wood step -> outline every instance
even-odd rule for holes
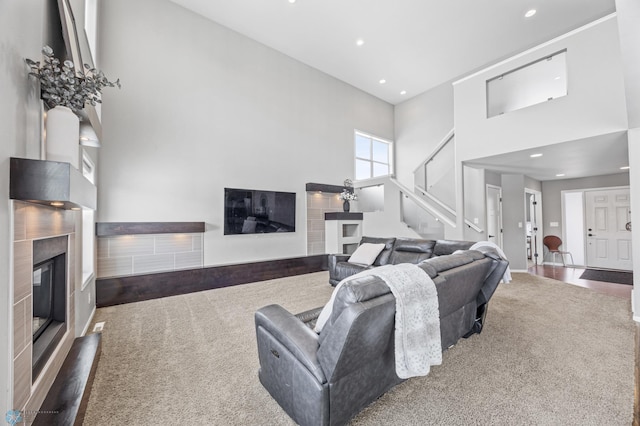
[[[69,352],[32,425],[54,426],[61,425],[82,425],[101,351],[101,333],[96,333],[81,337],[75,339]]]

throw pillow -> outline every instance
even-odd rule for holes
[[[385,246],[385,244],[362,243],[353,253],[348,260],[349,263],[355,263],[367,265],[372,265]]]

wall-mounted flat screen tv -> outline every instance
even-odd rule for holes
[[[284,232],[295,232],[296,206],[296,193],[247,189],[225,188],[224,209],[224,235]]]

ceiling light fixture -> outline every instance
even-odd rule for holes
[[[290,3],[292,4],[296,2],[296,0],[289,0],[289,4]]]
[[[356,45],[358,46],[362,46],[364,44],[364,40],[362,39],[357,39],[356,41]]]
[[[630,166],[623,166],[619,168],[622,170],[626,170],[630,169]]]
[[[386,80],[384,79],[382,79],[380,80],[379,81],[380,84],[385,84],[386,82]]]
[[[407,93],[406,90],[402,90],[400,93],[401,95],[405,95]]]
[[[530,9],[525,13],[525,17],[528,18],[532,17],[533,16],[537,13],[536,9]]]
[[[566,175],[563,173],[558,173],[560,174],[556,174],[556,177],[563,177]]]
[[[50,205],[56,207],[60,207],[64,206],[64,203],[59,201],[53,201],[55,202],[51,202]]]
[[[536,154],[531,154],[530,157],[532,158],[536,158],[541,157],[544,155],[541,153],[534,153]]]

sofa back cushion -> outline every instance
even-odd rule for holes
[[[431,240],[408,238],[396,238],[390,258],[390,264],[410,263],[417,264],[426,259],[432,257],[434,248],[436,241]]]
[[[450,240],[437,240],[435,244],[434,251],[434,256],[439,256],[451,254],[458,250],[468,250],[475,242],[464,241]]]
[[[331,326],[340,316],[345,309],[352,305],[367,301],[391,292],[389,288],[383,281],[372,275],[368,275],[355,278],[336,287],[332,296],[333,302],[329,301],[328,316],[325,324],[323,324],[320,336],[320,341],[323,341],[323,331]]]
[[[377,257],[373,263],[374,266],[379,266],[388,264],[389,260],[396,238],[385,238],[371,237],[363,236],[361,239],[360,244],[366,243],[379,244],[381,243],[385,245],[384,248]]]

